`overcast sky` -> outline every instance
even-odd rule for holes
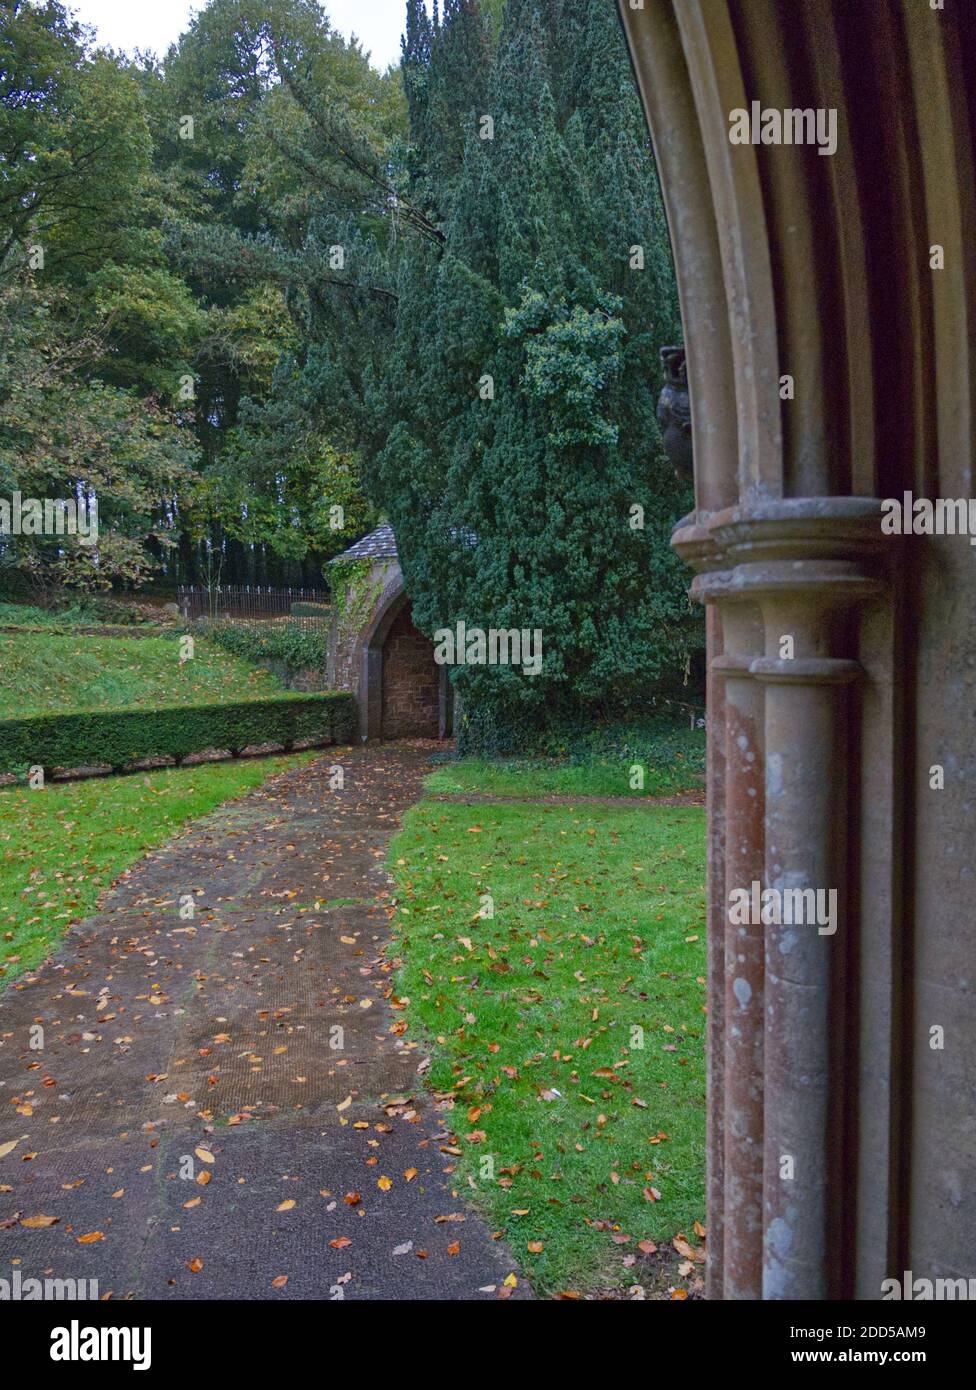
[[[66,0],[76,17],[97,30],[99,41],[120,50],[151,49],[161,56],[185,29],[191,12],[206,7],[203,3],[192,4],[185,0]],[[381,69],[400,58],[400,38],[406,6],[404,0],[322,0],[322,5],[335,29],[348,38],[354,33],[361,41],[364,49],[371,54],[373,65]]]

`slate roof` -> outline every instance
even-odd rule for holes
[[[358,559],[398,559],[396,541],[392,526],[388,525],[381,525],[331,561]],[[452,527],[450,533],[453,539],[466,546],[473,546],[478,542],[475,533],[468,528]]]
[[[395,536],[391,525],[381,525],[338,556],[334,557],[335,560],[398,558]]]

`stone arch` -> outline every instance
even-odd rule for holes
[[[368,740],[391,736],[390,665],[391,652],[388,645],[391,639],[410,640],[410,635],[398,632],[410,623],[410,600],[405,588],[401,569],[398,564],[392,567],[374,606],[371,618],[362,636],[359,685],[359,704],[362,736]],[[443,738],[450,736],[452,707],[451,690],[446,667],[440,666],[433,675],[437,704],[436,715],[429,724],[423,714],[416,733]],[[401,719],[394,727],[392,736],[400,736],[409,731]],[[414,630],[415,634],[429,649],[429,661],[433,669],[433,645]]]
[[[971,6],[819,0],[618,0],[660,171],[684,321],[695,452],[696,513],[675,533],[674,546],[697,572],[692,591],[708,605],[709,740],[708,1294],[720,1298],[879,1299],[886,1276],[968,1277],[976,1244],[976,1170],[963,1072],[928,1045],[927,1024],[948,1019],[962,1054],[976,1050],[976,1025],[964,982],[975,945],[970,881],[952,848],[970,823],[976,763],[976,627],[959,616],[976,610],[976,574],[965,537],[911,537],[912,565],[880,530],[881,499],[972,495],[976,247],[964,230],[976,224],[976,17]],[[838,932],[803,936],[787,962],[781,928],[730,934],[726,907],[731,888],[755,880],[837,888]],[[729,142],[730,112],[763,108],[836,111],[837,152]],[[952,756],[954,786],[932,792],[927,773]],[[796,661],[781,659],[779,636],[796,637]],[[780,399],[781,376],[793,377],[795,399]],[[930,267],[931,246],[943,247],[944,270]]]

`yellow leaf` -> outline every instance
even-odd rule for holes
[[[389,1191],[392,1187],[392,1180],[386,1176],[381,1176],[378,1180],[377,1186],[383,1191]]]
[[[280,1203],[276,1209],[279,1212],[290,1210],[296,1206],[296,1202],[295,1199],[286,1199]]]
[[[205,1163],[211,1164],[215,1163],[215,1158],[211,1151],[199,1147],[194,1150],[196,1157]]]

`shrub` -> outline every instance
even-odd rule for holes
[[[225,623],[205,624],[202,630],[216,643],[236,655],[259,664],[271,662],[281,664],[289,673],[313,667],[325,670],[328,638],[327,624],[323,623],[313,628],[306,628],[297,622],[290,621],[258,628],[242,624]]]
[[[293,617],[328,619],[331,611],[330,605],[323,603],[295,601],[290,606],[290,612]]]
[[[263,699],[221,703],[171,706],[150,710],[91,710],[0,721],[0,772],[18,771],[30,766],[43,766],[45,770],[107,764],[119,769],[145,759],[170,755],[180,761],[190,754],[212,749],[227,749],[236,753],[249,746],[272,743],[289,748],[298,742],[334,743],[351,741],[355,727],[355,703],[352,696],[340,691],[301,695],[284,694]]]
[[[704,775],[706,738],[704,728],[690,728],[681,713],[675,714],[671,706],[637,712],[629,719],[580,721],[562,720],[545,732],[527,724],[521,727],[498,720],[490,707],[479,705],[474,710],[464,709],[457,725],[457,753],[459,757],[556,759],[575,766],[607,761],[618,761],[665,768],[677,759],[696,774]]]

